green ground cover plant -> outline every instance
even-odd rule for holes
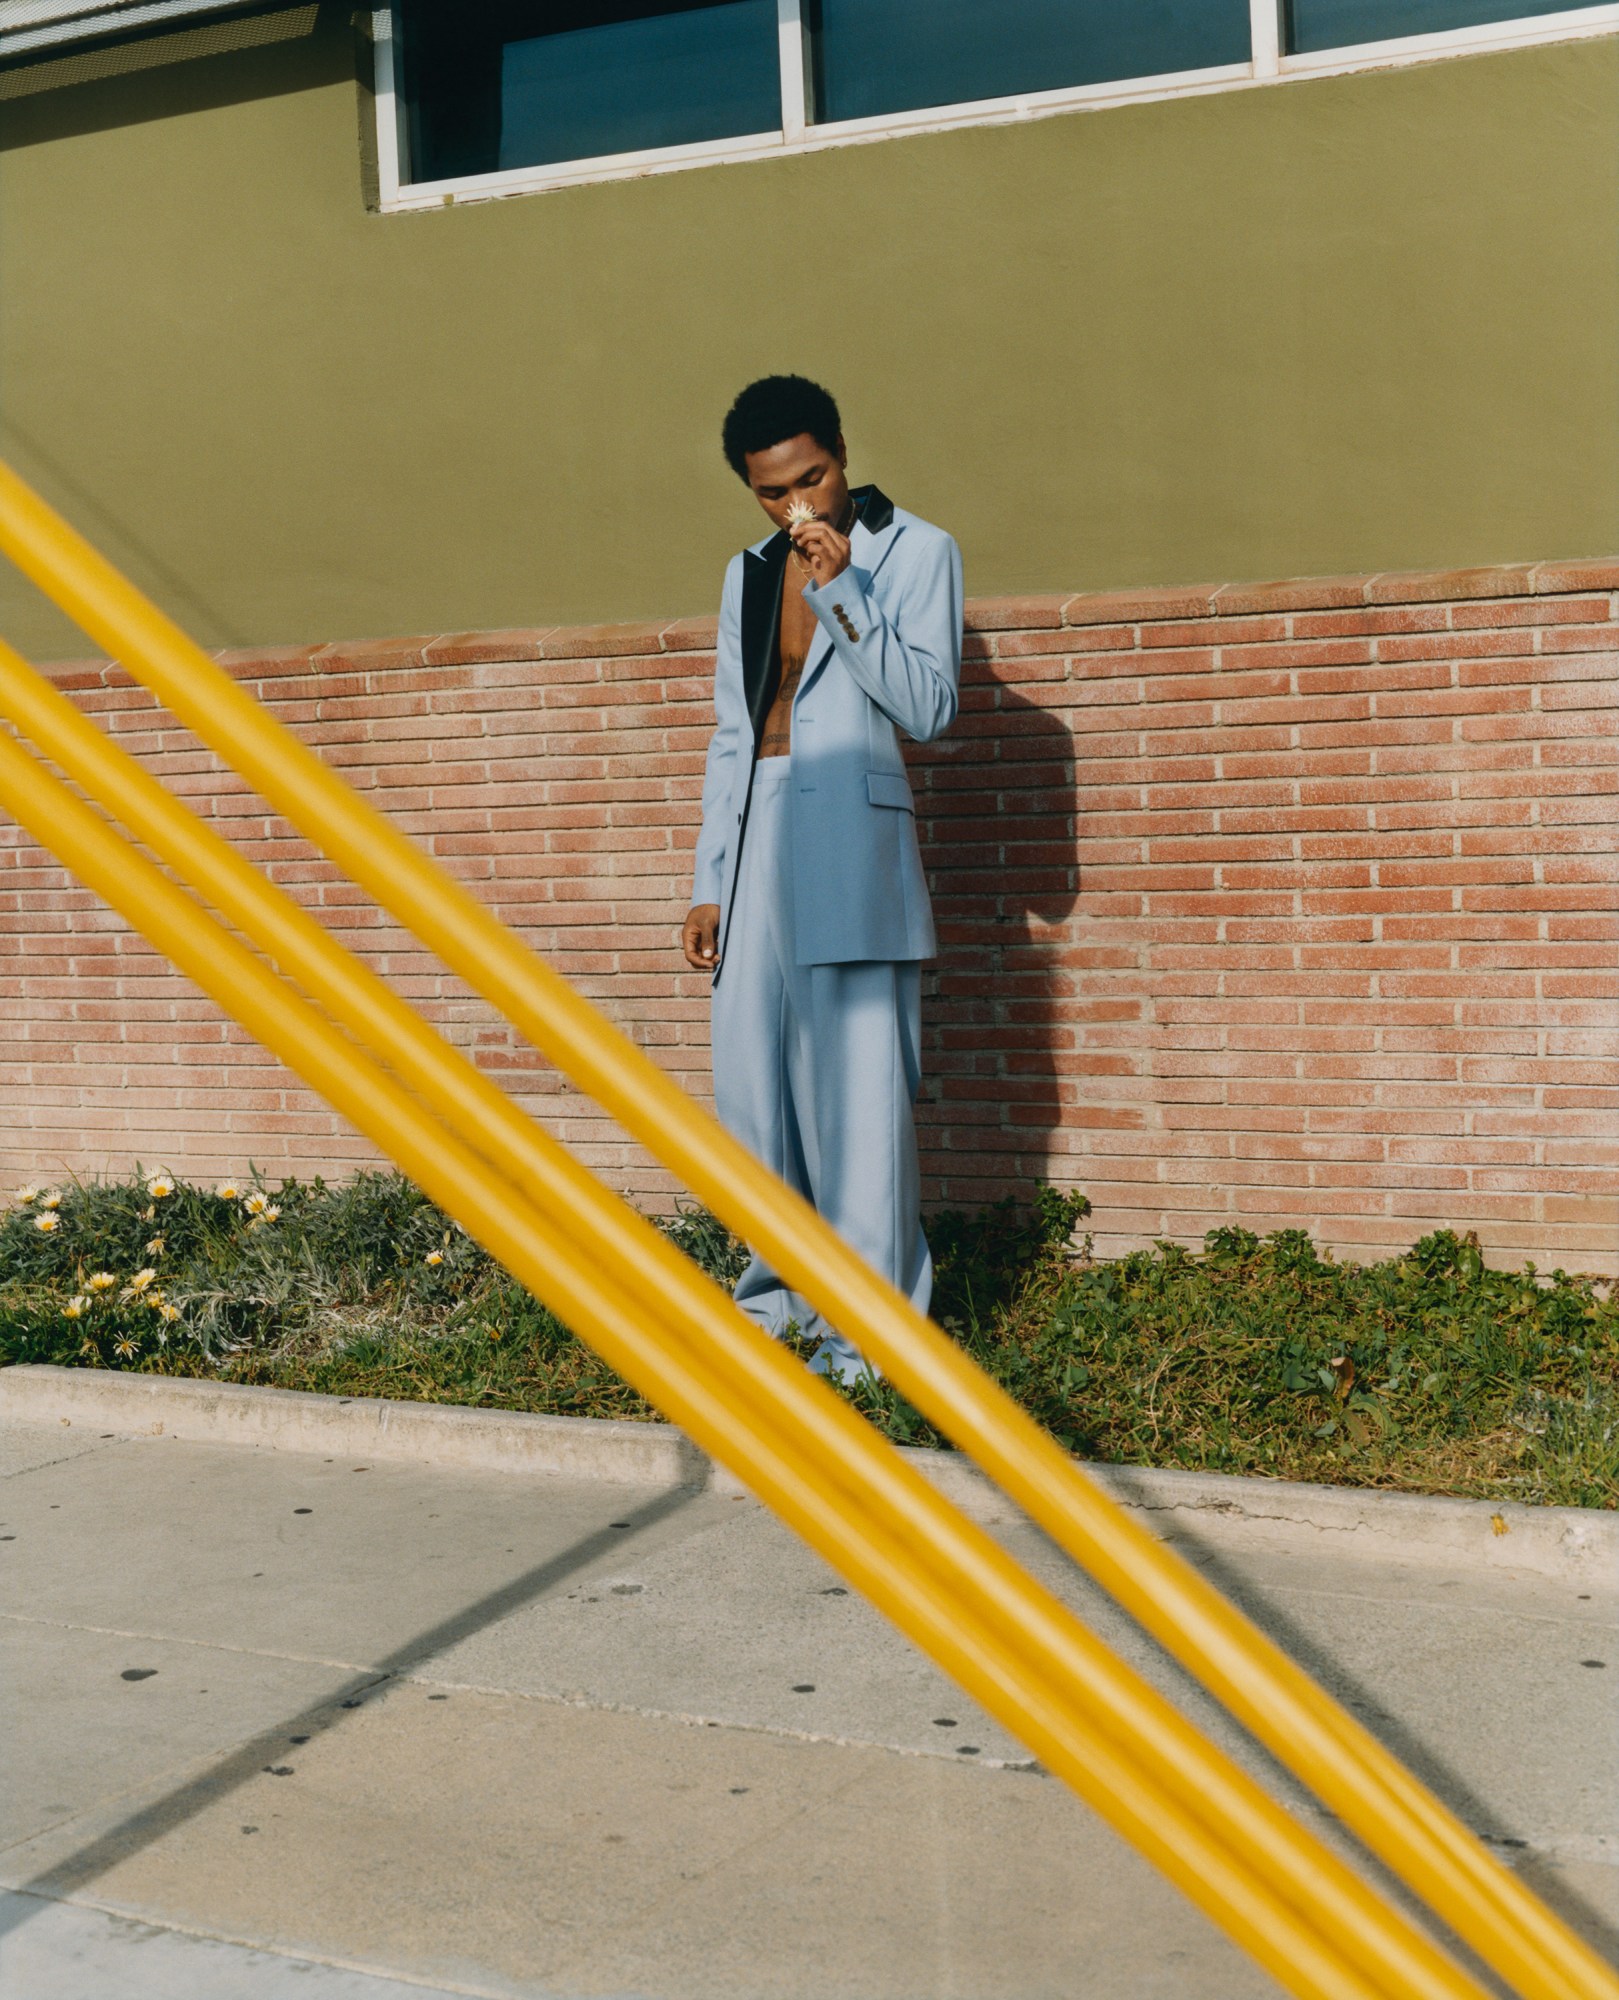
[[[1619,1304],[1609,1283],[1588,1276],[1490,1268],[1475,1238],[1441,1230],[1387,1261],[1361,1266],[1321,1254],[1303,1231],[1214,1230],[1198,1254],[1169,1243],[1104,1261],[1073,1240],[1089,1208],[1083,1196],[1040,1187],[1031,1202],[931,1217],[938,1319],[1066,1447],[1091,1459],[1604,1508],[1619,1505]],[[156,1175],[15,1190],[0,1217],[0,1360],[141,1370],[318,1391],[644,1420],[657,1414],[397,1173],[367,1172],[346,1183],[246,1180],[203,1189]],[[714,1217],[690,1209],[658,1224],[721,1284],[734,1284],[746,1254]],[[888,1436],[909,1444],[946,1443],[889,1385],[862,1385],[850,1394]]]

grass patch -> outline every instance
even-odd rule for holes
[[[1088,1207],[1082,1197],[1040,1187],[1032,1203],[937,1215],[928,1224],[937,1267],[935,1314],[981,1365],[1068,1448],[1092,1459],[1605,1508],[1619,1505],[1619,1300],[1595,1278],[1487,1268],[1476,1239],[1441,1230],[1378,1265],[1343,1264],[1319,1253],[1304,1232],[1213,1231],[1197,1255],[1170,1244],[1101,1262],[1071,1240]],[[342,1184],[254,1181],[212,1190],[145,1176],[17,1192],[0,1220],[0,1361],[94,1366],[331,1392],[646,1421],[657,1413],[404,1179],[370,1171]],[[734,1284],[746,1254],[713,1217],[691,1210],[658,1225],[721,1284]],[[854,1400],[895,1441],[938,1446],[946,1441],[887,1385],[854,1391]]]

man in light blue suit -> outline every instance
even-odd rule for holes
[[[921,1222],[913,1108],[920,1081],[920,965],[937,947],[900,737],[932,741],[956,716],[963,615],[961,554],[948,533],[896,507],[874,486],[849,489],[838,409],[828,393],[800,376],[774,376],[744,389],[723,426],[726,455],[776,530],[730,561],[722,595],[715,682],[716,727],[708,750],[692,903],[681,940],[688,964],[713,972],[713,1065],[716,1105],[723,1123],[925,1312],[933,1273]],[[849,1382],[868,1369],[857,1350],[755,1256],[736,1288],[740,1306],[779,1337],[792,1323],[818,1343],[811,1366]]]

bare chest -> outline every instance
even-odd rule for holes
[[[781,674],[777,695],[767,716],[760,744],[760,756],[777,756],[791,753],[791,707],[818,629],[816,617],[803,600],[799,581],[790,562],[783,588],[779,635]]]

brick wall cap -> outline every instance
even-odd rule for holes
[[[1321,609],[1326,610],[1359,607],[1365,603],[1365,577],[1356,576],[1284,579],[1273,581],[1223,585],[1214,593],[1213,608],[1218,615],[1229,615]]]
[[[970,598],[964,608],[967,634],[1148,623],[1273,612],[1619,590],[1619,556],[1434,570],[1069,593],[1029,593]],[[433,666],[711,652],[717,641],[717,618],[707,616],[585,625],[476,629],[462,632],[220,649],[211,656],[240,678],[304,672],[326,675],[350,670],[365,673]],[[41,669],[61,688],[121,684],[127,677],[115,659],[83,658],[53,662]]]
[[[515,628],[476,630],[438,637],[422,648],[422,661],[429,666],[467,665],[532,661],[544,658],[544,643],[560,628],[550,626],[537,628]]]
[[[989,597],[968,598],[965,605],[965,628],[970,633],[1009,629],[1056,628],[1062,626],[1064,608],[1069,599],[1066,593],[1047,593]]]
[[[663,650],[661,639],[666,624],[658,621],[629,621],[589,626],[558,626],[545,640],[541,657],[549,659],[610,657],[630,655],[655,656]]]
[[[1197,618],[1211,615],[1219,586],[1197,587],[1150,587],[1134,591],[1111,591],[1076,594],[1064,600],[1063,623],[1070,625],[1103,624],[1128,624],[1172,618]]]
[[[255,675],[308,671],[313,657],[324,649],[321,643],[265,647],[235,647],[214,652],[211,656],[216,662],[235,673],[239,669]]]
[[[1555,594],[1585,590],[1605,591],[1619,589],[1619,557],[1600,559],[1543,562],[1534,566],[1534,589],[1537,594]]]
[[[348,670],[371,671],[395,669],[423,664],[423,653],[438,635],[421,634],[406,636],[331,642],[309,650],[309,664],[312,671],[322,674],[343,672]]]
[[[1522,563],[1464,569],[1382,573],[1367,578],[1366,603],[1379,604],[1532,595],[1535,564]]]
[[[660,634],[663,651],[672,653],[689,652],[705,653],[713,651],[717,644],[719,622],[717,616],[680,618],[663,626]]]
[[[106,685],[109,674],[115,671],[113,663],[104,659],[90,659],[55,663],[39,670],[60,692],[79,691]]]

